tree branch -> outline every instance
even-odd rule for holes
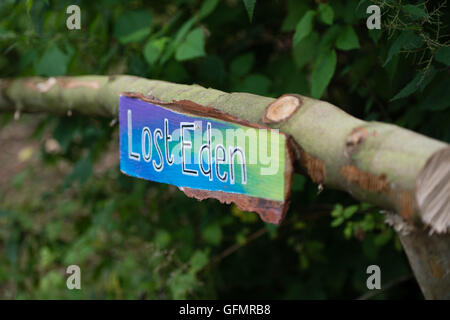
[[[292,138],[295,154],[296,169],[310,176],[315,183],[348,192],[355,198],[398,213],[411,224],[429,226],[432,232],[448,234],[428,236],[424,230],[409,236],[399,235],[426,298],[448,298],[450,283],[449,251],[450,205],[450,148],[447,143],[435,140],[394,125],[378,122],[368,122],[355,118],[329,103],[298,95],[285,95],[278,99],[269,98],[246,93],[228,93],[195,85],[182,85],[124,75],[112,76],[83,76],[77,77],[0,79],[0,111],[33,112],[48,112],[62,115],[73,112],[94,116],[117,117],[120,92],[131,92],[140,93],[154,100],[169,102],[176,100],[189,100],[203,106],[208,106],[249,122],[269,125],[280,130]]]
[[[351,116],[329,103],[298,95],[285,95],[278,100],[246,93],[228,93],[195,85],[182,85],[124,75],[114,76],[92,76],[45,78],[25,78],[0,81],[0,111],[41,112],[65,114],[69,111],[89,115],[116,117],[118,108],[118,98],[121,92],[138,92],[160,101],[187,100],[225,112],[244,120],[261,124],[265,122],[291,136],[295,146],[297,169],[308,174],[314,182],[332,188],[344,190],[360,201],[368,202],[386,209],[397,212],[407,221],[424,223],[439,233],[446,233],[450,226],[449,193],[442,192],[450,188],[450,148],[447,144],[390,124],[375,122],[366,122]]]

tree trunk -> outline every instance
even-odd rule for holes
[[[407,234],[398,233],[399,238],[407,255],[417,281],[426,299],[443,299],[450,300],[450,234],[444,234],[440,235],[436,234],[430,235],[424,230],[416,230]]]

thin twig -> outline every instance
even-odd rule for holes
[[[211,264],[215,264],[217,263],[226,257],[230,255],[242,247],[248,244],[254,240],[267,233],[268,229],[265,227],[263,227],[252,234],[247,238],[245,242],[241,243],[237,243],[231,246],[225,250],[211,261]]]
[[[413,274],[408,274],[406,275],[401,277],[393,280],[382,286],[382,288],[378,290],[375,290],[369,291],[357,298],[357,300],[366,300],[370,299],[375,296],[390,289],[391,288],[403,282],[409,281],[409,280],[413,278]]]

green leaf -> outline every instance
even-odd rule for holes
[[[198,19],[198,16],[194,16],[188,20],[179,28],[173,41],[170,42],[168,47],[160,59],[161,63],[162,64],[163,64],[169,60],[172,56],[175,51],[179,46],[185,38],[189,31],[193,25]]]
[[[420,73],[416,74],[414,78],[402,89],[389,101],[394,101],[399,99],[404,98],[412,94],[418,90],[419,89],[422,91],[429,83],[434,77],[436,75],[436,71],[434,68],[430,68],[426,75],[423,75],[423,73]]]
[[[331,50],[322,54],[319,57],[316,66],[312,72],[311,81],[311,94],[313,98],[320,98],[323,94],[329,83],[330,82],[335,71],[337,59],[335,50]]]
[[[442,63],[448,66],[450,65],[450,46],[446,46],[439,48],[435,53],[435,58],[437,61]]]
[[[398,99],[406,97],[418,90],[421,77],[423,76],[419,73],[402,89],[389,101],[394,101]]]
[[[318,13],[320,21],[321,21],[326,24],[331,25],[332,25],[334,18],[334,12],[333,8],[328,4],[322,3],[318,5]]]
[[[205,56],[205,52],[204,47],[205,45],[204,34],[201,28],[196,28],[189,33],[184,41],[178,48],[175,55],[175,59],[179,61],[183,61]]]
[[[345,26],[340,31],[336,41],[336,47],[341,50],[349,50],[356,49],[360,47],[357,35],[354,30],[353,27],[349,26]]]
[[[323,52],[330,50],[334,47],[335,42],[338,35],[341,30],[341,26],[337,25],[334,25],[330,27],[320,36],[320,39],[319,44],[317,50],[322,53]]]
[[[346,239],[350,239],[353,234],[353,225],[350,221],[349,223],[347,223],[344,229],[344,235]]]
[[[118,39],[120,43],[125,44],[133,42],[139,42],[149,35],[152,21],[152,15],[148,11],[144,10],[134,11],[128,11],[122,14],[117,20],[114,26],[114,34]]]
[[[405,4],[407,5],[402,5],[402,10],[408,14],[415,20],[420,20],[426,18],[427,16],[426,12],[425,12],[423,7],[420,7],[409,4]]]
[[[196,273],[202,269],[208,262],[208,255],[205,251],[196,250],[190,259],[190,272],[192,273]]]
[[[349,219],[355,213],[358,211],[358,207],[357,205],[353,205],[348,207],[343,211],[343,216],[345,219]]]
[[[207,0],[205,1],[204,1],[199,11],[198,15],[198,19],[200,20],[206,17],[212,13],[216,7],[218,3],[219,0]]]
[[[184,23],[178,30],[173,41],[170,42],[167,48],[163,54],[160,59],[160,64],[165,64],[172,56],[177,48],[181,45],[182,41],[184,41],[187,34],[191,29],[193,25],[207,16],[214,10],[219,0],[205,0],[202,6],[197,14],[193,16]]]
[[[169,40],[169,38],[159,38],[161,39],[156,39],[148,41],[143,51],[144,57],[149,65],[151,65],[155,64],[158,60],[160,56],[163,51],[166,44]]]
[[[283,23],[281,29],[284,32],[294,30],[298,22],[309,9],[309,7],[307,3],[302,1],[294,0],[288,0],[287,3],[287,14],[283,21]]]
[[[298,43],[293,48],[293,57],[294,61],[298,68],[301,68],[308,63],[313,60],[316,54],[319,40],[319,36],[317,32],[313,32]]]
[[[375,227],[375,223],[374,219],[372,215],[366,214],[363,219],[360,223],[360,227],[361,227],[363,231],[370,231],[374,229]]]
[[[71,58],[71,54],[67,54],[59,49],[59,48],[56,44],[52,44],[47,48],[42,56],[35,65],[34,67],[36,74],[43,76],[58,76],[65,75]]]
[[[243,0],[243,2],[247,11],[250,21],[251,22],[253,17],[254,9],[256,2],[256,0]]]
[[[204,240],[213,245],[219,245],[222,239],[222,231],[220,225],[216,224],[212,224],[203,229],[202,234]]]
[[[340,225],[344,222],[344,218],[343,217],[339,217],[335,219],[331,222],[331,226],[333,227],[336,227]]]
[[[298,23],[296,27],[296,30],[293,39],[293,44],[294,46],[298,44],[301,40],[308,36],[311,32],[313,27],[313,22],[316,12],[312,10],[308,10]]]
[[[401,32],[397,39],[393,42],[389,50],[388,55],[383,67],[385,67],[389,61],[403,49],[414,49],[419,47],[423,44],[423,39],[412,31],[410,30]]]
[[[254,54],[252,53],[248,53],[243,55],[242,55],[232,60],[232,61],[230,65],[230,71],[232,75],[239,77],[247,74],[251,71],[254,61]]]
[[[336,204],[334,207],[332,213],[331,211],[331,216],[333,217],[337,217],[341,216],[342,213],[344,209],[342,205],[340,204]]]

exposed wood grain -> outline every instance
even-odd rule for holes
[[[416,183],[416,199],[421,212],[421,217],[426,224],[433,226],[433,230],[439,233],[449,232],[450,226],[450,202],[448,198],[450,194],[450,148],[445,148],[435,153],[427,162],[419,174]]]
[[[437,276],[444,275],[439,279],[440,283],[425,278],[419,281],[426,297],[448,298],[447,292],[436,290],[432,295],[433,288],[448,288],[450,282],[448,278],[449,244],[448,231],[450,194],[448,172],[448,151],[440,151],[449,148],[448,144],[387,123],[368,122],[355,118],[329,103],[300,95],[300,107],[274,104],[276,99],[244,93],[228,93],[195,85],[183,85],[125,75],[112,76],[87,76],[56,78],[52,80],[42,77],[0,80],[0,111],[27,112],[48,112],[64,115],[69,111],[83,114],[116,117],[118,109],[118,99],[121,92],[134,92],[167,103],[183,100],[215,109],[212,113],[221,112],[254,124],[267,124],[288,135],[292,141],[294,161],[298,169],[311,177],[314,182],[327,187],[346,191],[357,199],[400,214],[421,228],[427,227],[426,231],[414,238],[401,240],[418,278],[426,264],[430,261],[429,272]],[[419,250],[434,250],[440,254],[441,260],[426,260],[428,255]],[[443,235],[428,236],[429,230]]]

